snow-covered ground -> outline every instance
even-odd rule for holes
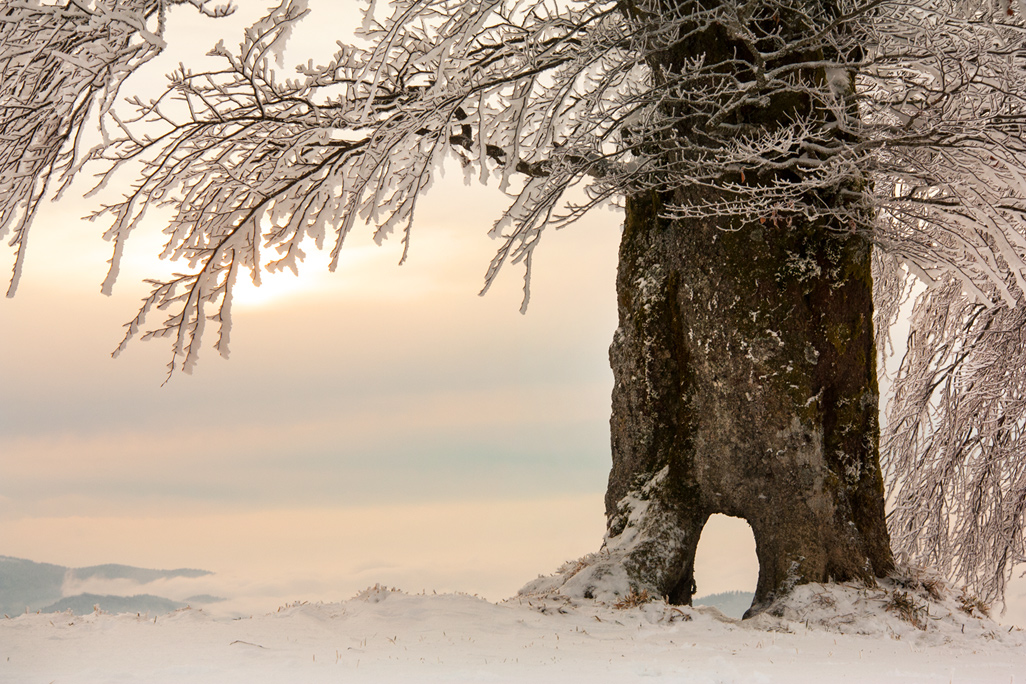
[[[80,618],[66,613],[30,614],[0,620],[0,681],[22,684],[205,683],[431,682],[621,682],[640,681],[695,682],[1026,682],[1026,633],[962,612],[953,596],[931,603],[922,589],[890,585],[877,589],[808,585],[775,611],[741,623],[724,617],[713,608],[675,608],[658,601],[626,608],[553,596],[521,596],[497,605],[469,595],[412,595],[376,586],[343,603],[290,605],[272,613],[240,619],[216,618],[200,610],[184,609],[163,616],[94,614]],[[918,627],[900,618],[899,605],[909,606],[906,616],[921,621]]]

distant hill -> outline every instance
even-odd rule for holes
[[[62,590],[65,580],[109,579],[126,579],[142,585],[159,579],[176,577],[195,578],[212,574],[208,571],[196,569],[153,570],[115,564],[111,564],[74,568],[10,557],[0,555],[0,614],[15,615],[23,613],[27,609],[31,612],[50,609],[64,599]],[[122,612],[114,607],[114,603],[103,602],[116,597],[101,597],[101,607],[108,612]],[[151,597],[174,605],[160,612],[177,609],[185,604],[158,597]],[[126,612],[157,612],[156,608],[128,608]],[[85,612],[92,612],[95,600]],[[67,610],[70,606],[53,610]],[[66,597],[73,600],[79,597]],[[195,601],[199,603],[211,601]]]
[[[693,606],[712,606],[720,610],[723,614],[733,618],[740,619],[750,606],[754,597],[754,593],[739,591],[726,592],[708,595],[700,598],[693,599]]]
[[[8,557],[0,555],[0,613],[13,616],[23,612],[28,608],[33,610],[61,598],[61,588],[68,568],[61,566]]]
[[[137,595],[128,597],[90,594],[82,594],[74,596],[66,597],[41,609],[43,613],[71,611],[78,616],[94,612],[96,605],[104,612],[111,613],[140,613],[165,614],[186,606],[184,603],[152,595]]]

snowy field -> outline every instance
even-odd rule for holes
[[[343,603],[288,605],[273,613],[240,619],[216,618],[200,610],[184,609],[162,616],[93,614],[81,618],[67,614],[28,614],[0,621],[0,681],[22,684],[194,683],[459,682],[749,682],[1026,682],[1026,633],[962,612],[952,596],[928,605],[925,593],[893,586],[877,589],[812,585],[801,588],[777,613],[738,623],[712,608],[676,608],[657,601],[626,609],[552,596],[519,597],[497,605],[469,595],[411,595],[381,588],[370,589]],[[907,597],[918,627],[900,618],[894,596]]]

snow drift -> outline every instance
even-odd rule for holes
[[[743,622],[728,618],[714,608],[679,607],[637,597],[614,604],[572,598],[555,592],[524,594],[497,605],[469,595],[410,595],[376,585],[344,603],[287,605],[270,614],[235,620],[214,618],[201,610],[183,609],[166,615],[30,614],[0,621],[0,681],[28,684],[169,683],[374,682],[469,681],[586,683],[645,681],[690,682],[1018,682],[1026,672],[1026,638],[1021,630],[998,625],[949,593],[931,596],[931,585],[891,579],[876,589],[843,585],[805,585],[765,614]]]

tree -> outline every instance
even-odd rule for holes
[[[909,462],[937,446],[957,471],[985,452],[984,476],[957,474],[989,506],[1001,492],[1001,472],[1023,468],[1016,452],[996,466],[990,456],[1019,437],[1023,415],[1003,393],[1000,369],[971,382],[972,410],[991,412],[987,430],[973,427],[963,403],[939,400],[938,383],[978,352],[1012,343],[976,323],[1016,312],[1024,287],[1026,184],[1023,180],[1023,22],[1016,10],[935,0],[909,5],[883,0],[571,0],[554,4],[516,0],[395,0],[387,8],[370,1],[362,31],[365,46],[345,45],[323,66],[308,62],[291,79],[278,74],[291,27],[309,12],[303,0],[285,0],[247,32],[238,51],[214,47],[224,66],[211,72],[176,71],[163,97],[131,100],[134,116],[119,116],[109,103],[144,56],[159,48],[164,0],[69,1],[66,5],[7,2],[2,45],[7,67],[2,87],[5,122],[27,111],[43,132],[5,141],[4,182],[18,183],[0,223],[23,251],[28,223],[51,178],[65,179],[87,161],[108,164],[101,184],[132,164],[143,170],[123,201],[102,208],[115,248],[106,291],[117,277],[120,248],[151,205],[170,205],[165,256],[188,263],[188,272],[153,283],[119,350],[134,336],[172,338],[171,370],[193,368],[206,321],[219,323],[218,349],[227,354],[232,288],[241,271],[296,269],[306,243],[333,240],[333,261],[360,220],[372,222],[379,242],[397,229],[407,250],[417,203],[445,156],[458,157],[469,178],[494,179],[512,201],[491,232],[502,243],[486,274],[486,290],[507,261],[526,266],[524,308],[529,302],[531,257],[546,227],[567,225],[594,206],[620,202],[626,211],[617,283],[620,323],[609,352],[615,379],[612,422],[613,465],[606,500],[608,531],[604,552],[562,585],[562,592],[594,597],[644,589],[690,603],[697,536],[712,512],[745,517],[755,532],[760,566],[756,612],[803,581],[872,580],[893,570],[879,455],[877,349],[898,312],[912,272],[931,287],[922,302],[944,302],[967,322],[919,329],[899,375],[887,440],[901,551],[927,553],[995,596],[1022,553],[1026,486],[995,505],[1006,519],[982,552],[967,545],[964,525],[950,542],[938,531],[927,548],[914,533],[923,515],[940,531],[951,527],[947,481],[929,476],[941,491],[922,499]],[[104,143],[75,160],[77,139],[93,100],[117,128]],[[55,29],[107,49],[85,64],[48,38]],[[938,440],[926,421],[935,416],[956,426],[963,442]],[[92,90],[54,87],[46,72],[64,69]],[[565,191],[585,184],[584,204],[564,204]],[[163,322],[146,330],[146,316],[155,309],[169,311]],[[955,355],[938,366],[934,343]],[[58,105],[78,102],[70,123]]]

